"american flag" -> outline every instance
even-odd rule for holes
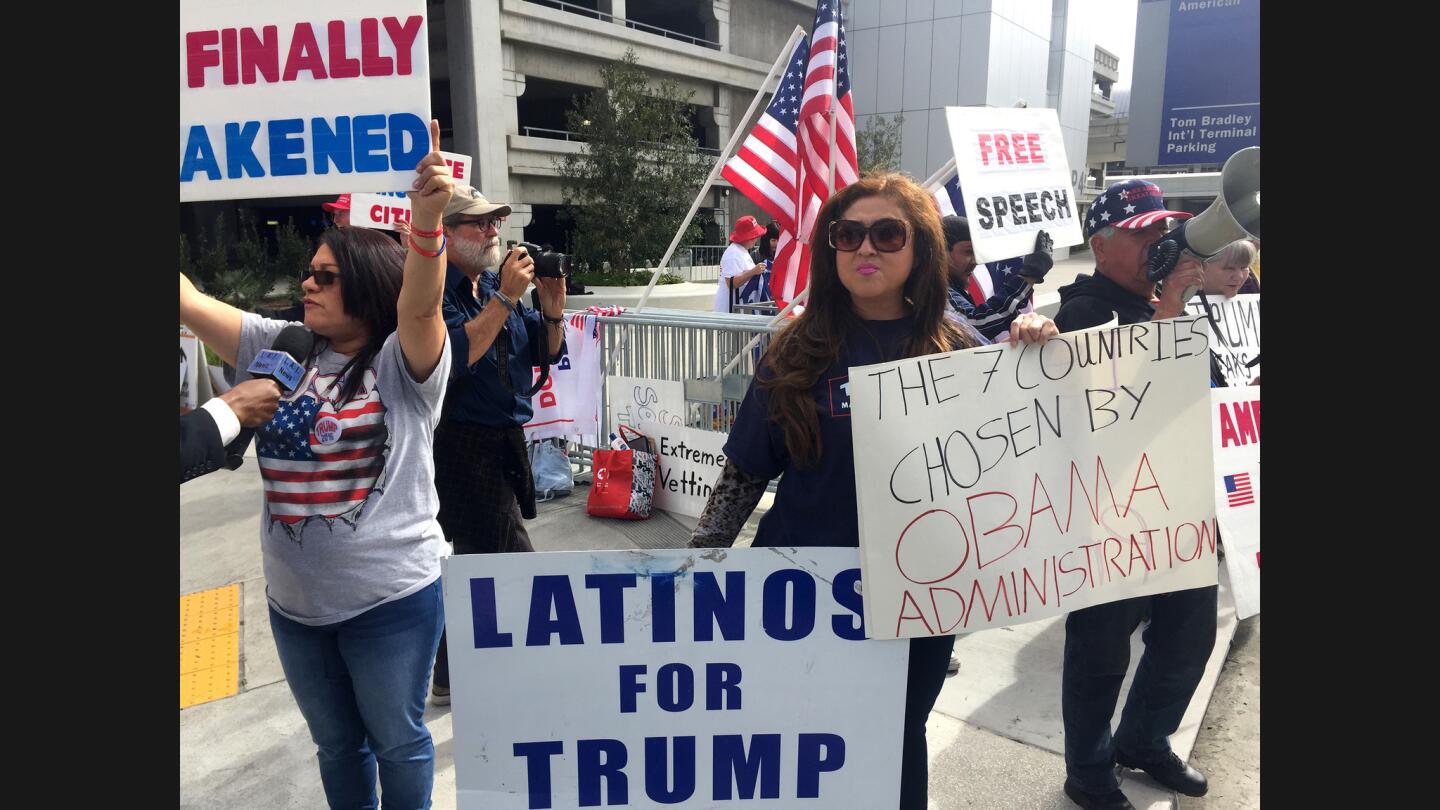
[[[352,399],[339,410],[321,392],[337,397],[341,387],[332,376],[311,376],[303,394],[280,402],[275,416],[257,431],[257,453],[271,519],[282,523],[293,535],[307,518],[318,517],[333,520],[359,508],[369,496],[384,467],[388,433],[384,420],[386,409],[375,386],[375,373],[367,368],[363,382]]]
[[[750,200],[769,214],[783,231],[795,232],[799,163],[796,140],[796,132],[803,78],[809,51],[807,38],[802,37],[791,54],[786,69],[768,106],[735,155],[722,168],[721,174]]]
[[[1225,487],[1228,494],[1228,503],[1231,508],[1255,503],[1255,501],[1249,478],[1248,473],[1240,473],[1236,474],[1223,476]]]
[[[855,143],[855,126],[847,52],[840,0],[820,0],[817,8],[800,104],[799,155],[801,184],[796,237],[788,242],[782,235],[772,271],[771,286],[778,302],[788,302],[808,286],[809,248],[818,211],[831,194],[829,165],[831,135],[828,115],[834,104],[836,155],[833,189],[837,191],[858,179],[858,161]]]

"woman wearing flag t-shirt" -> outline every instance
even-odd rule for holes
[[[924,190],[907,176],[888,174],[864,178],[833,194],[818,213],[811,257],[809,307],[773,338],[724,447],[728,460],[689,544],[693,547],[729,547],[771,479],[783,474],[774,503],[760,523],[754,546],[859,546],[859,534],[848,386],[849,367],[968,348],[987,342],[948,309],[946,250],[938,213]],[[954,635],[912,639],[907,683],[900,793],[900,810],[925,810],[928,776],[925,722],[943,684]],[[1039,342],[1058,332],[1049,318],[1029,313],[1012,322],[1009,341]]]
[[[331,808],[377,807],[376,770],[386,807],[429,808],[434,776],[434,745],[423,720],[425,694],[443,623],[439,561],[448,553],[437,519],[432,443],[450,366],[450,347],[440,308],[445,268],[441,215],[452,195],[453,181],[439,149],[439,123],[431,122],[432,151],[418,165],[407,250],[379,231],[351,228],[327,230],[304,279],[304,324],[316,337],[300,382],[256,435],[258,463],[264,484],[261,538],[270,624],[286,679],[317,746],[321,779]],[[182,275],[180,279],[180,320],[235,368],[244,369],[291,324],[246,313],[202,294]]]

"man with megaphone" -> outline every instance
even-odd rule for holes
[[[1119,787],[1115,765],[1144,770],[1166,787],[1194,797],[1207,791],[1206,778],[1174,754],[1167,739],[1177,728],[1205,669],[1217,635],[1217,585],[1112,602],[1071,612],[1067,617],[1062,694],[1066,771],[1065,793],[1082,808],[1134,809]],[[1165,209],[1160,187],[1137,178],[1112,184],[1092,202],[1084,225],[1096,262],[1095,276],[1081,274],[1073,284],[1060,288],[1061,306],[1053,319],[1062,333],[1102,325],[1115,316],[1122,325],[1183,315],[1187,297],[1204,284],[1202,261],[1194,256],[1175,251],[1161,296],[1152,304],[1156,281],[1146,274],[1151,248],[1166,238],[1170,219],[1187,220],[1192,214]],[[1145,634],[1145,650],[1120,723],[1112,736],[1110,723],[1130,659],[1130,637],[1148,609],[1151,623]]]

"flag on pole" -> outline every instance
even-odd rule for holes
[[[802,37],[795,47],[770,103],[736,153],[721,170],[721,175],[752,202],[770,215],[782,231],[795,232],[800,167],[797,149],[796,134],[804,72],[809,53],[808,38]]]
[[[829,160],[831,136],[829,114],[834,109],[836,152],[834,189],[838,190],[858,179],[858,162],[855,144],[855,123],[848,67],[848,55],[839,0],[820,0],[817,6],[799,111],[798,148],[800,187],[798,191],[797,228],[789,240],[782,234],[772,272],[771,286],[778,304],[787,303],[807,287],[811,239],[816,216],[831,192]]]

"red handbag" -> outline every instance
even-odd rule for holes
[[[652,453],[636,450],[595,449],[592,458],[593,479],[588,497],[586,511],[591,516],[635,520],[650,518],[655,488],[658,483],[658,466]],[[623,425],[619,427],[620,436],[629,441],[625,434],[627,430],[639,437],[643,435]]]

